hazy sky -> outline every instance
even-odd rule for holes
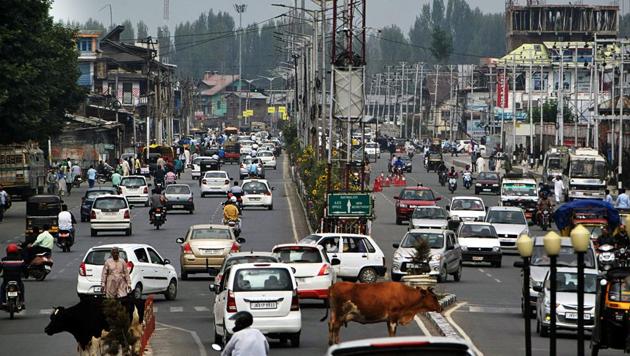
[[[274,3],[293,4],[293,0],[170,0],[170,17],[169,21],[163,20],[163,0],[54,0],[52,14],[54,19],[84,21],[91,17],[103,22],[107,26],[109,22],[109,7],[102,8],[111,3],[113,23],[120,23],[126,19],[130,19],[134,25],[141,19],[148,24],[150,33],[154,34],[158,25],[167,24],[173,29],[176,23],[195,20],[202,11],[212,9],[216,11],[228,11],[237,16],[232,4],[238,2],[248,4],[247,9],[243,16],[243,23],[247,24],[267,19],[286,11],[286,9],[270,6]],[[396,23],[406,34],[413,23],[423,4],[430,3],[432,0],[367,0],[367,26],[379,28]],[[505,0],[467,0],[471,7],[478,7],[484,12],[504,12]],[[613,0],[585,0],[584,3],[610,4]],[[546,3],[566,3],[569,1],[553,0]],[[306,7],[314,6],[312,1],[305,0]],[[302,0],[297,0],[299,5]],[[526,0],[520,0],[521,4]],[[630,0],[624,0],[627,4]]]

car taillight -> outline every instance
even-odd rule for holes
[[[186,254],[192,254],[193,252],[189,243],[184,243],[183,248],[183,252]]]
[[[329,265],[327,264],[323,264],[321,268],[318,273],[318,277],[319,276],[329,275]]]
[[[297,289],[294,289],[293,291],[291,303],[291,311],[298,311],[299,309],[299,299],[297,291]]]
[[[90,214],[90,218],[92,219],[96,219],[96,213],[93,209]]]
[[[187,200],[190,202],[193,202],[193,197],[191,197]]]
[[[206,179],[202,179],[202,184],[207,184],[207,180]]]
[[[148,194],[148,187],[145,186],[144,189],[144,194]]]
[[[265,195],[270,196],[272,195],[270,191],[268,191],[264,193]]]
[[[124,219],[130,219],[130,214],[129,210],[125,210],[124,215]]]
[[[79,275],[82,276],[86,276],[86,267],[84,262],[83,261],[80,265]]]
[[[224,184],[229,184],[230,182],[230,181],[226,179],[224,182]]]
[[[128,261],[127,263],[127,267],[130,275],[133,271],[134,265],[131,261]]]
[[[231,252],[238,252],[240,250],[240,246],[236,243],[233,243],[232,247],[231,248]]]
[[[232,291],[228,291],[227,304],[227,311],[230,312],[237,312],[236,300]]]

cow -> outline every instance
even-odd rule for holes
[[[329,332],[329,345],[339,344],[339,333],[342,323],[345,327],[350,320],[363,324],[387,322],[389,336],[395,336],[398,324],[405,325],[412,321],[417,313],[434,311],[441,312],[441,307],[437,297],[432,289],[413,288],[399,282],[381,282],[369,284],[348,282],[337,282],[329,288],[328,308],[322,322],[328,317],[328,309],[330,309],[330,318],[328,322]]]
[[[46,334],[51,335],[66,331],[72,334],[79,345],[79,351],[88,349],[92,343],[93,339],[100,339],[103,332],[110,330],[103,309],[103,298],[86,298],[81,300],[78,304],[68,308],[60,307],[55,307],[50,317],[50,322],[45,328]],[[142,323],[144,314],[144,300],[128,298],[119,299],[124,306],[129,312],[132,324],[135,318],[138,323]]]

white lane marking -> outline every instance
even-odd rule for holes
[[[170,312],[173,313],[183,312],[183,307],[170,307]]]
[[[467,304],[465,301],[460,303],[456,303],[452,308],[447,311],[444,315],[447,320],[458,332],[472,347],[475,353],[480,356],[484,355],[477,347],[471,339],[457,323],[453,319],[451,316],[452,313],[461,307]]]
[[[65,268],[63,268],[58,271],[59,274],[63,274],[63,273],[65,270]]]
[[[417,315],[414,318],[418,326],[421,330],[425,336],[432,336],[428,329],[425,325],[421,318]]]
[[[39,314],[52,314],[53,310],[54,309],[40,309],[39,312]]]
[[[522,310],[518,307],[507,307],[487,306],[473,305],[469,305],[468,312],[473,313],[496,314],[521,314]]]
[[[395,206],[395,203],[388,198],[383,192],[380,192],[380,194],[390,205]]]
[[[204,312],[209,311],[209,308],[204,306],[196,306],[194,307],[195,311],[200,312]]]
[[[295,242],[299,242],[299,238],[296,226],[296,223],[294,215],[291,201],[290,197],[288,184],[286,183],[288,171],[288,160],[284,158],[283,163],[283,180],[285,180],[284,186],[286,199],[288,204],[290,218],[293,236]]]
[[[498,283],[502,283],[502,281],[496,278],[493,279]]]
[[[485,273],[484,269],[480,268],[478,268],[479,272],[484,273]]]
[[[207,353],[201,340],[198,334],[194,331],[166,324],[160,322],[156,322],[156,325],[158,325],[169,328],[189,333],[193,339],[198,348],[199,354],[199,356],[207,356]]]
[[[485,273],[486,276],[490,278],[493,278],[491,274],[489,273]]]

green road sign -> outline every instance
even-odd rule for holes
[[[370,193],[332,193],[328,195],[328,200],[327,216],[332,217],[367,217],[372,215],[372,205]]]

